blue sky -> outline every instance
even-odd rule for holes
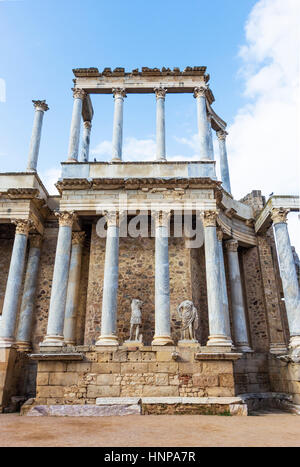
[[[298,39],[300,12],[299,0],[148,0],[117,0],[110,2],[99,0],[0,0],[0,171],[24,170],[26,166],[33,118],[32,99],[46,99],[50,109],[45,115],[38,168],[43,181],[50,187],[59,174],[59,163],[66,159],[73,101],[71,89],[73,76],[72,68],[96,66],[101,70],[105,67],[123,66],[127,70],[143,66],[163,67],[206,65],[211,77],[210,85],[216,99],[214,109],[229,124],[228,150],[233,193],[237,199],[253,189],[261,189],[266,196],[273,191],[277,194],[299,193],[298,139],[297,105],[299,101]],[[125,100],[124,117],[124,159],[151,159],[155,142],[155,100],[153,95],[137,96],[131,95]],[[188,95],[173,95],[166,98],[167,157],[179,159],[197,158],[195,99]],[[112,96],[92,96],[95,113],[91,138],[92,159],[108,160],[112,133],[113,101]],[[295,216],[291,220],[291,233],[300,248],[299,232]]]

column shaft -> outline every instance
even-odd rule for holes
[[[166,89],[162,88],[155,88],[154,90],[156,94],[156,161],[166,161],[165,136],[165,99]]]
[[[200,151],[200,160],[212,160],[211,155],[209,143],[209,129],[207,117],[206,99],[205,95],[206,87],[198,87],[200,88],[195,88],[194,92],[194,96],[197,102],[197,112],[198,128],[198,132]]]
[[[76,345],[76,328],[78,305],[78,299],[80,283],[81,261],[84,236],[85,236],[84,232],[74,232],[72,236],[72,248],[70,262],[67,293],[65,312],[64,331],[64,340],[66,344],[72,345]]]
[[[60,346],[64,345],[64,338],[63,334],[64,328],[65,309],[67,289],[69,270],[70,252],[71,248],[72,226],[74,217],[73,213],[67,212],[57,214],[59,217],[59,229],[53,277],[48,320],[47,333],[41,346]]]
[[[31,347],[30,343],[31,339],[32,326],[34,309],[34,303],[36,292],[38,274],[41,248],[41,235],[34,235],[30,237],[30,247],[27,264],[23,294],[20,311],[16,341],[19,350],[29,351]]]
[[[290,348],[300,348],[300,292],[294,259],[287,226],[287,218],[288,210],[280,209],[272,209],[272,218],[274,226],[275,235],[280,271],[287,315],[291,339],[290,340]]]
[[[224,262],[223,245],[222,240],[223,236],[222,232],[217,232],[218,240],[219,257],[220,265],[220,275],[221,281],[222,297],[223,313],[227,338],[232,344],[231,337],[230,318],[229,313],[229,309],[227,289],[226,278],[225,267]]]
[[[209,324],[209,338],[206,346],[214,346],[231,347],[231,344],[227,337],[228,333],[228,328],[226,324],[226,315],[224,315],[223,300],[221,282],[220,260],[219,253],[219,249],[216,230],[216,221],[217,213],[214,211],[204,211],[203,216],[205,249],[206,274]]]
[[[28,160],[27,171],[36,171],[39,151],[41,135],[42,127],[44,112],[48,110],[48,106],[45,101],[33,101],[35,109],[34,121],[33,126],[30,144],[29,155]]]
[[[213,140],[213,136],[211,122],[211,115],[209,115],[208,118],[208,139],[209,149],[210,159],[213,160],[214,160],[214,155]]]
[[[223,186],[226,191],[231,194],[231,188],[229,172],[228,159],[227,155],[226,142],[226,137],[227,133],[224,131],[218,131],[217,134],[219,143],[220,155],[220,172],[222,183]]]
[[[102,305],[101,328],[101,334],[96,344],[100,346],[103,345],[118,345],[116,328],[117,316],[117,304],[118,284],[119,262],[119,223],[118,214],[112,213],[106,213],[107,223],[107,228],[106,247],[105,258]]]
[[[84,98],[86,94],[82,89],[73,89],[73,95],[74,99],[73,106],[72,119],[71,123],[69,144],[68,157],[68,162],[77,161],[78,157],[80,134],[80,130],[82,109],[82,103]]]
[[[122,161],[122,150],[123,128],[123,105],[124,97],[126,97],[125,90],[117,88],[119,89],[113,89],[114,99],[114,118],[113,127],[112,150],[112,161]]]
[[[10,347],[15,341],[15,330],[19,299],[21,290],[24,269],[27,241],[30,225],[30,221],[24,220],[16,220],[16,231],[12,253],[3,306],[0,333],[0,347]]]
[[[87,121],[84,124],[82,142],[82,146],[80,158],[80,162],[88,162],[89,160],[89,153],[90,141],[91,125],[92,127],[91,122]]]
[[[152,345],[170,345],[174,343],[171,338],[170,317],[170,297],[169,274],[168,232],[168,226],[167,224],[170,213],[166,212],[158,212],[154,214],[156,224],[155,229],[155,333]]]
[[[246,316],[243,295],[238,254],[238,242],[234,240],[230,240],[226,242],[228,262],[230,284],[233,322],[235,345],[240,351],[249,352],[252,350],[250,349],[247,329]]]

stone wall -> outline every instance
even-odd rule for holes
[[[269,367],[271,390],[275,392],[279,392],[288,393],[292,395],[292,399],[294,404],[300,405],[300,363],[294,363],[290,361],[284,361],[280,360],[274,356],[270,355],[269,358]]]
[[[124,347],[116,350],[96,350],[91,346],[88,350],[84,350],[84,361],[40,361],[38,365],[36,405],[65,404],[95,404],[96,397],[127,397],[132,396],[147,397],[162,396],[201,397],[205,396],[220,397],[235,396],[232,360],[211,360],[206,358],[201,361],[195,360],[195,349],[186,349],[172,347],[164,348],[145,347],[141,350],[128,350]],[[176,350],[181,355],[175,362],[171,354]],[[83,350],[77,346],[77,351]]]
[[[4,299],[8,274],[9,270],[10,262],[12,252],[14,237],[14,233],[15,229],[13,225],[7,224],[3,224],[5,225],[0,225],[0,315],[2,314],[2,310]]]
[[[145,345],[150,345],[154,336],[155,322],[154,316],[155,308],[154,304],[155,292],[155,266],[154,262],[155,246],[155,238],[135,238],[120,238],[119,255],[119,279],[117,321],[118,337],[120,344],[129,338],[131,307],[131,300],[136,297],[144,302],[142,309],[143,322],[141,331]],[[104,267],[105,257],[105,239],[100,238],[96,233],[95,225],[93,226],[91,238],[90,256],[88,278],[87,307],[85,325],[85,332],[84,343],[88,345],[94,344],[100,333]],[[170,288],[170,301],[172,336],[176,342],[180,336],[178,330],[180,326],[176,314],[176,308],[183,300],[192,299],[190,260],[190,250],[185,248],[184,239],[170,237],[169,242]]]
[[[250,353],[246,354],[243,354],[242,358],[234,362],[234,377],[236,394],[268,392],[271,390],[269,375],[268,353]]]

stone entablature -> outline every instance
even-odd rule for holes
[[[300,211],[300,196],[291,196],[275,195],[270,198],[258,216],[255,223],[255,232],[258,233],[264,232],[271,226],[272,222],[272,211],[275,209],[279,209],[288,210],[292,212]]]

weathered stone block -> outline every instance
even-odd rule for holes
[[[49,385],[58,386],[69,386],[76,385],[78,381],[78,373],[74,372],[67,372],[59,373],[61,372],[57,372],[55,373],[50,373],[49,381]]]
[[[96,386],[92,385],[94,386],[88,386],[87,391],[87,396],[88,398],[107,397],[119,397],[120,395],[120,387],[118,386]]]
[[[167,351],[158,351],[156,354],[156,358],[157,362],[171,362],[173,361],[172,354],[174,352],[169,351],[165,350]]]
[[[218,376],[214,375],[193,375],[192,379],[193,381],[193,386],[201,388],[205,388],[211,386],[218,386]]]
[[[149,365],[149,371],[155,373],[177,373],[178,369],[178,363],[174,362],[158,362],[154,363],[150,362]]]
[[[228,374],[233,374],[232,362],[228,361],[211,361],[207,362],[203,362],[203,368],[202,370],[203,374],[212,374],[216,375],[230,373]]]
[[[232,374],[220,374],[219,376],[220,386],[225,387],[235,388],[234,387],[234,378]]]
[[[40,361],[38,364],[38,373],[41,372],[63,372],[67,370],[67,363],[63,362],[55,361]]]
[[[234,396],[234,390],[233,388],[217,387],[209,387],[206,389],[208,397],[209,396],[216,397],[225,397]]]
[[[151,397],[170,396],[179,396],[178,387],[172,386],[144,386],[142,395],[146,397]]]
[[[114,384],[115,376],[112,374],[101,374],[96,377],[96,385],[101,386],[101,385],[106,386],[112,385]]]
[[[49,373],[44,372],[42,373],[38,373],[37,375],[36,384],[37,386],[41,386],[48,385],[49,383]]]
[[[148,363],[133,362],[131,363],[121,363],[121,374],[127,374],[138,373],[140,374],[149,372],[148,371]]]
[[[165,386],[169,384],[169,380],[168,375],[167,373],[160,373],[155,376],[155,384],[158,386]]]
[[[196,362],[192,363],[188,362],[179,362],[179,374],[192,374],[199,373],[202,371],[203,365],[202,367],[203,363],[201,362]]]
[[[92,364],[88,362],[71,362],[67,364],[67,371],[70,372],[78,372],[80,373],[89,372],[91,369]]]
[[[97,374],[114,374],[119,373],[120,375],[121,368],[121,364],[116,362],[111,362],[109,363],[92,363],[91,368],[91,372]]]
[[[39,386],[37,389],[37,397],[40,398],[49,398],[64,397],[65,389],[64,387],[60,386]]]
[[[97,359],[95,361],[106,363],[111,361],[112,359],[112,352],[98,352],[97,355]]]

